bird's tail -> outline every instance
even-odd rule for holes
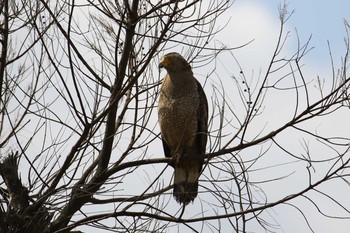
[[[182,203],[186,205],[190,202],[194,200],[197,195],[198,191],[198,179],[200,175],[201,167],[200,165],[196,164],[196,165],[188,167],[182,167],[175,165],[174,186],[174,192],[173,194],[177,202]]]

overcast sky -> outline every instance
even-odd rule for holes
[[[344,19],[350,20],[350,1],[346,0],[323,0],[319,1],[313,0],[295,0],[287,2],[289,12],[295,11],[286,25],[286,31],[291,31],[291,39],[295,41],[296,30],[302,42],[306,42],[309,37],[312,36],[311,46],[315,47],[306,58],[305,62],[309,68],[322,74],[322,69],[329,67],[330,62],[327,45],[327,41],[329,41],[335,58],[342,56],[344,52],[344,41],[343,39],[346,34],[344,24]],[[236,46],[249,40],[255,40],[251,45],[242,50],[246,55],[248,52],[257,53],[254,62],[257,61],[255,65],[259,66],[260,59],[266,60],[265,53],[271,52],[271,48],[275,45],[279,28],[278,11],[278,5],[284,1],[278,0],[270,0],[266,1],[260,0],[236,0],[229,11],[226,12],[224,20],[230,17],[231,19],[228,28],[231,30],[224,30],[222,38],[226,43]],[[291,41],[289,45],[291,51],[295,51],[296,44]],[[252,64],[251,60],[253,56],[249,57],[249,65]]]
[[[344,55],[345,51],[344,39],[346,32],[344,25],[344,19],[350,21],[350,0],[322,0],[318,1],[314,0],[293,0],[288,3],[288,8],[289,12],[295,11],[287,23],[285,31],[290,31],[291,33],[289,40],[285,47],[286,53],[291,53],[296,51],[297,45],[297,33],[302,43],[307,41],[310,36],[312,36],[309,48],[314,47],[306,57],[302,60],[304,65],[303,70],[310,80],[314,79],[319,76],[326,81],[331,81],[332,77],[330,59],[327,41],[329,41],[336,66],[339,67],[341,57]],[[251,44],[234,52],[245,72],[256,72],[260,69],[265,70],[270,60],[270,56],[276,44],[279,29],[278,6],[284,1],[276,0],[236,0],[229,11],[226,12],[221,19],[223,23],[230,18],[230,22],[225,30],[219,35],[219,39],[229,46],[235,47],[243,44],[250,40],[254,40]],[[334,232],[339,233],[344,232],[348,232],[350,228],[350,220],[323,219],[310,204],[305,204],[305,210],[307,215],[313,222],[312,226],[316,233]],[[277,230],[277,232],[309,232],[305,226],[305,222],[301,223],[302,219],[294,217],[299,215],[295,210],[291,212],[286,206],[276,207],[273,215],[277,222],[281,223],[282,229]],[[327,187],[327,189],[333,189],[341,193],[344,188],[336,185]],[[338,128],[331,126],[335,130],[343,130]],[[281,100],[281,106],[286,103]],[[333,209],[330,205],[328,209]]]

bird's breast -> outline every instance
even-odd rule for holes
[[[191,95],[184,96],[179,98],[174,98],[161,94],[159,103],[158,108],[159,121],[163,138],[164,138],[169,145],[173,148],[183,148],[183,146],[191,145],[196,136],[197,130],[197,113],[199,102],[198,97]]]

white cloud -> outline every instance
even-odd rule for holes
[[[246,5],[246,3],[240,4],[240,2],[234,4],[224,15],[222,19],[224,23],[230,20],[227,26],[223,32],[219,34],[218,39],[224,43],[229,47],[235,47],[240,46],[252,41],[250,44],[241,49],[235,50],[234,53],[243,67],[249,70],[258,69],[267,65],[272,52],[273,51],[277,41],[279,29],[279,23],[277,6],[274,14],[269,10],[254,2],[249,1]]]

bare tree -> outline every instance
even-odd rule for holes
[[[312,224],[300,205],[294,202],[304,198],[327,217],[350,218],[349,207],[332,193],[322,188],[324,184],[335,182],[346,188],[349,184],[349,136],[319,132],[314,125],[321,119],[332,119],[340,113],[348,114],[349,96],[348,92],[349,78],[347,74],[349,46],[349,36],[345,41],[346,48],[340,69],[333,66],[332,82],[323,83],[321,79],[305,77],[301,60],[309,50],[309,41],[299,43],[295,53],[288,58],[283,51],[288,35],[283,29],[290,15],[285,4],[280,9],[281,28],[275,50],[265,73],[249,79],[232,52],[236,49],[218,45],[214,39],[218,32],[225,29],[224,25],[218,25],[219,16],[231,6],[233,2],[220,0],[202,1],[101,1],[48,1],[6,0],[1,2],[1,46],[0,68],[1,102],[0,144],[1,153],[0,174],[2,178],[1,189],[0,232],[65,232],[84,231],[90,228],[114,232],[160,232],[190,230],[195,232],[226,231],[247,232],[252,225],[271,232],[279,225],[269,218],[269,212],[282,205],[297,209],[312,232]],[[177,205],[172,198],[172,169],[167,158],[163,158],[155,111],[161,79],[157,66],[160,55],[175,50],[181,52],[191,63],[195,72],[203,76],[200,80],[209,97],[211,110],[209,144],[197,199],[186,207]],[[277,124],[271,124],[265,113],[269,113],[269,95],[294,97],[287,109],[290,113]],[[304,188],[283,193],[281,197],[271,198],[268,185],[278,185],[291,179],[294,174],[303,175]],[[319,195],[343,211],[340,216],[335,212],[327,213],[312,195]],[[290,174],[273,173],[271,177],[260,176],[265,170],[284,167],[291,167]],[[286,159],[286,163],[266,164],[266,159],[277,154]],[[226,73],[218,63],[222,55],[228,57],[235,70],[226,66]],[[323,155],[315,154],[313,143],[327,149]],[[299,140],[297,149],[286,142],[285,136]],[[310,94],[316,82],[319,95]],[[297,169],[291,165],[296,163],[300,165]]]

